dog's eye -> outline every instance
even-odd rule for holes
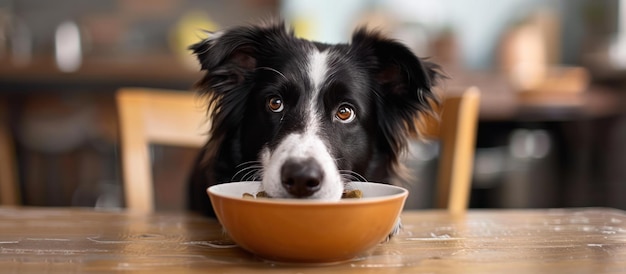
[[[354,110],[351,106],[347,105],[343,105],[338,108],[338,109],[335,115],[335,116],[339,121],[343,123],[347,123],[351,122],[355,119],[356,115]]]
[[[272,96],[274,97],[270,97],[267,102],[267,105],[270,111],[275,112],[280,112],[282,111],[284,107],[283,102],[281,98],[277,96]]]

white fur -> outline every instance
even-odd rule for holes
[[[207,36],[206,40],[211,41],[217,40],[218,39],[225,33],[224,31],[220,31],[214,32],[205,31],[208,37]]]
[[[328,148],[319,136],[319,121],[321,118],[317,111],[317,102],[321,87],[327,75],[328,53],[315,50],[309,57],[309,64],[308,71],[312,85],[310,100],[307,105],[305,127],[304,133],[293,133],[286,136],[279,144],[273,152],[267,148],[263,149],[260,156],[264,171],[262,185],[267,194],[272,197],[290,197],[290,194],[282,187],[280,175],[283,164],[289,159],[301,160],[312,158],[316,160],[320,165],[324,173],[324,178],[321,184],[321,189],[308,198],[312,199],[327,200],[339,200],[343,191],[343,185],[341,178],[334,160],[330,154]]]
[[[328,67],[327,69],[328,59],[328,53],[324,52],[320,52],[315,49],[309,58],[309,73],[311,81],[313,84],[313,89],[314,99],[318,95],[320,91],[321,85],[324,81],[327,75]]]

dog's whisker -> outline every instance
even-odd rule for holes
[[[259,167],[257,166],[247,166],[249,167],[242,168],[237,171],[232,177],[238,177],[236,176],[243,172],[246,172],[251,169],[255,169]]]
[[[258,173],[260,172],[262,167],[261,168],[260,166],[253,169],[251,169],[247,172],[246,173],[243,177],[244,178],[248,178],[246,179],[252,180],[257,177],[258,177]]]
[[[348,170],[339,170],[341,176],[347,179],[355,181],[367,182],[368,181],[365,177],[354,171]]]
[[[249,174],[251,172],[256,172],[262,168],[262,166],[260,165],[252,165],[238,170],[231,178],[232,181],[236,180],[237,176],[245,172],[246,173],[242,176],[241,176],[242,178]]]
[[[354,176],[348,175],[344,176],[343,177],[343,178],[346,183],[358,181],[362,181],[360,179]]]
[[[356,180],[357,179],[349,175],[342,175],[341,177],[343,182],[348,183],[346,182],[351,182]]]
[[[333,159],[336,166],[337,166],[341,165],[338,163],[345,158],[340,157],[339,158],[335,158]],[[338,171],[341,172],[341,170]]]
[[[286,76],[284,74],[277,70],[270,67],[258,67],[254,70],[260,70],[258,69],[270,71],[275,73],[281,76],[284,80],[288,80]]]
[[[353,175],[344,173],[343,174],[340,170],[340,175],[344,182],[345,181],[350,181],[354,179],[355,179]]]
[[[242,181],[253,181],[258,177],[257,175],[259,171],[258,169],[254,169],[249,171],[245,174],[242,177]]]
[[[247,162],[243,162],[237,165],[236,168],[243,167],[241,166],[248,165],[257,164],[257,165],[261,163],[260,161],[245,161]]]
[[[247,177],[245,176],[255,172],[259,172],[257,171],[261,169],[261,167],[259,166],[252,166],[254,167],[249,167],[241,170],[240,175],[243,172],[245,172],[242,177]]]

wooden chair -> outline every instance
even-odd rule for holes
[[[20,194],[18,182],[17,169],[15,153],[15,148],[8,125],[8,116],[7,105],[5,101],[0,101],[0,205],[17,205],[21,204]]]
[[[460,92],[450,91],[444,98],[443,103],[438,111],[440,115],[440,120],[430,117],[417,123],[424,138],[440,140],[441,148],[437,177],[435,207],[440,208],[447,208],[450,213],[464,213],[468,207],[471,188],[472,173],[475,150],[475,142],[480,101],[480,93],[477,87],[471,87]]]
[[[205,110],[190,92],[157,90],[138,88],[125,88],[118,91],[117,100],[119,112],[123,175],[126,205],[129,209],[149,212],[154,210],[152,178],[148,147],[149,143],[199,147],[207,140],[206,131],[208,127]],[[437,138],[443,143],[438,174],[438,190],[437,207],[447,208],[454,213],[464,212],[468,205],[470,191],[479,100],[479,92],[477,88],[470,88],[458,95],[447,96],[443,102],[441,120],[432,119],[418,123],[426,138]],[[201,126],[203,122],[207,122],[207,127]]]
[[[199,100],[195,98],[194,93],[187,91],[161,90],[142,88],[123,88],[117,91],[116,98],[119,118],[123,181],[126,207],[131,210],[146,212],[154,211],[154,194],[149,145],[153,144],[170,145],[185,147],[201,147],[208,138],[207,131],[209,125],[206,116],[206,110]]]

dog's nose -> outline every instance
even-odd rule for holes
[[[310,196],[320,189],[324,174],[321,167],[318,162],[311,158],[303,160],[287,160],[283,165],[281,169],[281,178],[283,187],[287,190],[287,192],[296,197],[306,197]]]

